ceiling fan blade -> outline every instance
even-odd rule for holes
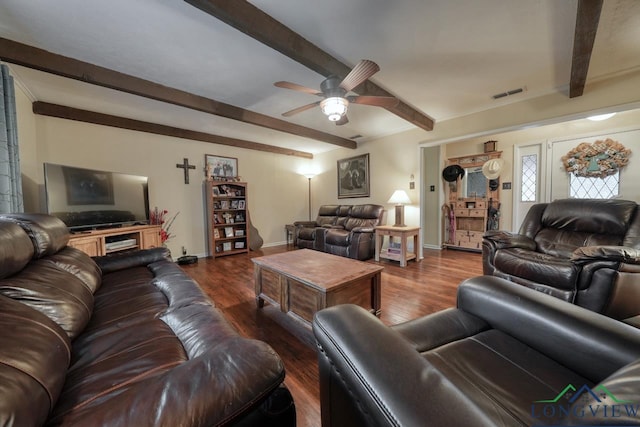
[[[345,113],[339,120],[334,123],[338,126],[346,124],[349,122],[347,115]]]
[[[394,97],[372,96],[349,96],[347,98],[350,103],[360,104],[374,106],[384,107],[386,108],[398,106],[399,100]]]
[[[351,71],[343,80],[340,84],[340,87],[344,89],[347,93],[359,85],[380,70],[379,66],[375,62],[368,60],[361,60]]]
[[[313,103],[309,104],[293,109],[282,114],[282,116],[289,117],[291,116],[310,109],[315,107],[319,105],[321,101],[318,101]]]
[[[278,87],[297,91],[307,93],[314,95],[323,96],[322,92],[315,89],[309,88],[298,84],[285,81],[279,81],[274,83],[275,86]]]

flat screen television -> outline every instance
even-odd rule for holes
[[[49,163],[44,164],[46,204],[48,213],[61,219],[68,226],[71,231],[79,231],[128,225],[149,224],[148,177],[112,172],[86,169]]]

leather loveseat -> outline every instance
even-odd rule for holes
[[[459,286],[456,307],[389,327],[363,309],[354,305],[339,305],[319,311],[314,317],[313,328],[318,344],[322,427],[372,426],[449,426],[640,425],[640,330],[624,323],[497,277],[483,276],[465,281]]]
[[[285,374],[282,360],[266,343],[240,337],[197,284],[172,262],[166,248],[156,248],[93,259],[77,249],[67,246],[68,231],[63,222],[51,215],[0,215],[0,421],[1,426],[176,426],[263,425],[268,426],[295,425],[295,409],[289,392],[282,385]]]
[[[375,226],[382,224],[385,211],[382,206],[371,204],[361,205],[325,205],[321,206],[315,221],[295,221],[296,231],[295,243],[300,248],[307,248],[360,260],[365,260],[373,257],[375,245]]]
[[[606,200],[562,199],[548,203],[536,204],[530,208],[517,234],[500,231],[487,231],[483,240],[483,274],[495,275],[618,319],[628,318],[640,313],[640,211],[636,202],[616,199]]]

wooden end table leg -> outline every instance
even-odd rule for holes
[[[380,233],[376,232],[375,235],[375,247],[374,258],[376,262],[380,261],[380,253],[382,245],[382,241],[383,237]]]
[[[381,313],[381,273],[379,272],[372,277],[372,308],[374,313],[376,317],[380,317]]]

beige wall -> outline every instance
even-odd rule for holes
[[[356,150],[338,149],[317,156],[313,161],[313,167],[321,173],[312,179],[313,207],[314,213],[322,204],[364,204],[369,203],[383,205],[388,212],[387,217],[387,224],[395,224],[394,205],[387,203],[393,192],[398,189],[405,190],[413,204],[405,206],[405,224],[410,225],[420,225],[419,213],[420,209],[420,159],[417,141],[408,140],[401,136],[390,136],[373,141],[360,143]],[[370,163],[370,197],[337,199],[337,160],[359,155],[369,153]],[[410,190],[411,175],[414,176],[415,188]]]
[[[622,110],[640,105],[640,72],[588,86],[584,96],[573,100],[560,93],[500,108],[494,116],[486,112],[437,123],[433,133],[417,129],[359,144],[356,150],[338,149],[316,156],[311,160],[155,135],[35,115],[31,111],[31,101],[27,91],[18,84],[16,89],[25,205],[28,211],[44,211],[42,163],[49,162],[149,176],[150,205],[180,213],[171,231],[175,236],[168,245],[174,254],[179,256],[182,245],[191,254],[204,255],[206,246],[202,183],[205,153],[239,158],[239,174],[249,183],[249,206],[253,222],[268,246],[284,243],[284,224],[308,217],[308,180],[300,174],[313,169],[319,174],[312,179],[312,217],[321,204],[338,203],[350,204],[371,203],[382,204],[390,213],[386,222],[393,224],[393,206],[386,202],[396,188],[406,190],[413,203],[406,207],[405,222],[410,225],[422,225],[425,246],[440,246],[440,208],[444,200],[442,180],[440,174],[446,158],[483,152],[482,142],[495,138],[507,164],[502,181],[512,181],[513,148],[515,144],[538,140],[553,141],[612,129],[626,124],[616,124],[620,118],[640,124],[637,116],[624,116],[584,128],[583,121],[538,127],[560,117],[567,119],[585,115],[586,111]],[[337,199],[336,160],[365,153],[370,153],[371,193],[367,198]],[[512,198],[510,192],[502,192],[502,224],[511,224]],[[198,168],[190,173],[191,185],[183,184],[183,171],[175,167],[185,157]],[[414,175],[415,189],[409,190],[410,175]],[[429,185],[436,185],[436,195],[429,192]]]
[[[174,256],[180,256],[183,245],[190,254],[204,255],[206,250],[204,208],[203,200],[204,154],[213,154],[238,158],[238,166],[241,177],[249,183],[248,205],[254,224],[267,245],[285,242],[284,224],[307,217],[307,179],[296,172],[310,162],[304,159],[162,136],[36,115],[31,112],[31,101],[18,86],[17,98],[21,162],[27,211],[45,211],[43,162],[48,162],[94,169],[148,176],[150,205],[169,210],[169,216],[180,212],[171,230],[175,237],[167,242]],[[190,185],[184,185],[183,170],[175,167],[186,157],[197,168],[190,172]]]
[[[479,137],[463,140],[443,146],[443,168],[446,158],[482,153],[484,140],[497,140],[497,150],[502,152],[502,157],[505,161],[504,171],[500,178],[501,182],[513,182],[514,146],[541,142],[547,149],[547,157],[549,165],[543,169],[547,174],[549,191],[546,197],[547,201],[568,196],[568,175],[561,170],[561,157],[581,142],[594,142],[599,139],[611,138],[622,143],[633,152],[640,154],[640,139],[635,138],[640,128],[640,110],[633,110],[619,113],[607,121],[595,122],[584,119]],[[621,179],[621,193],[619,197],[640,201],[640,168],[632,166],[637,160],[632,155],[629,167],[624,169]],[[517,228],[513,223],[513,200],[515,196],[511,190],[501,190],[501,229],[513,230]]]

